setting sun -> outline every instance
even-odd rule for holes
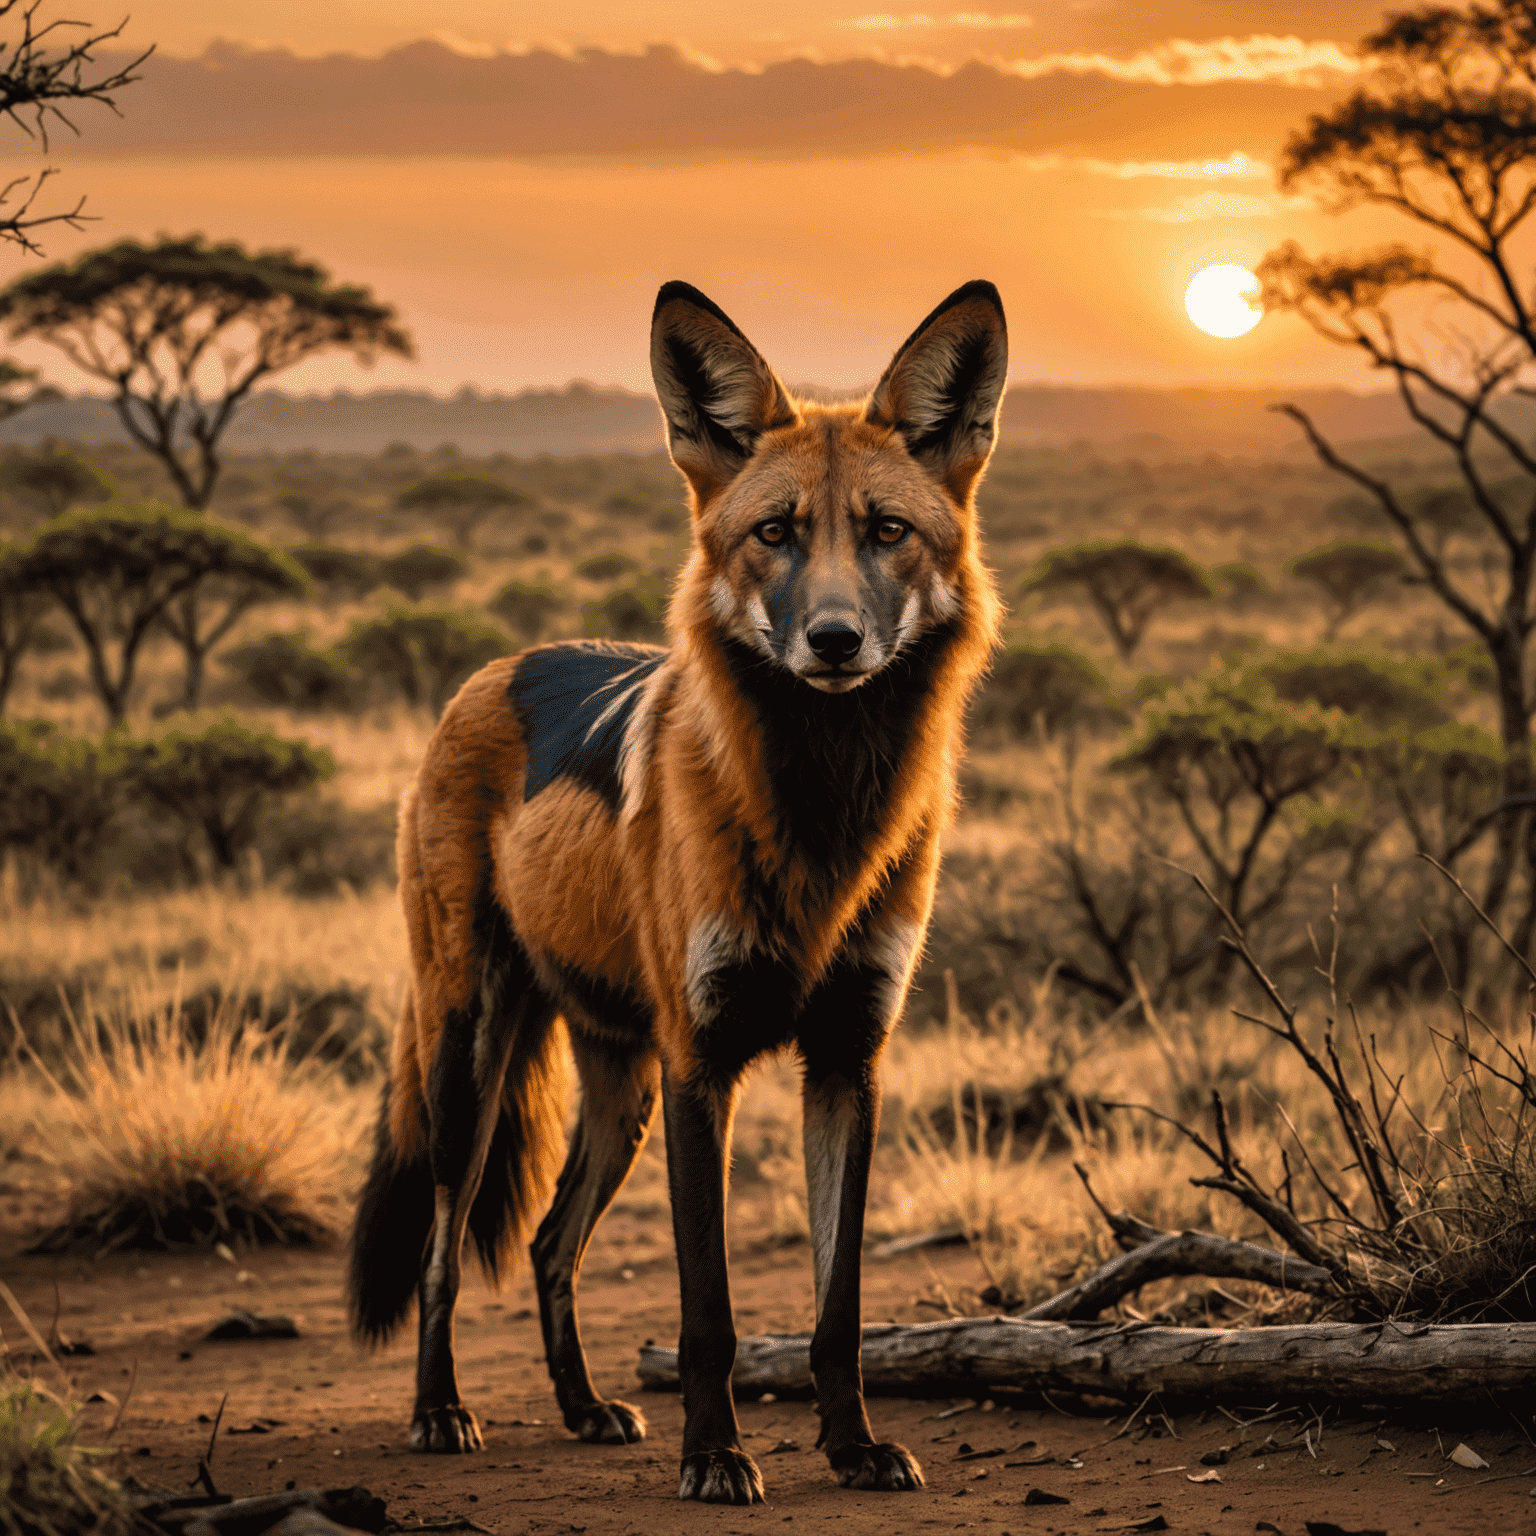
[[[1238,264],[1222,263],[1205,267],[1188,284],[1184,297],[1186,312],[1197,327],[1213,337],[1228,339],[1246,334],[1263,318],[1263,311],[1256,304],[1258,281],[1252,271]]]

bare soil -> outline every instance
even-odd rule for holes
[[[975,1530],[992,1534],[1119,1532],[1161,1517],[1174,1533],[1365,1532],[1536,1536],[1536,1454],[1530,1417],[1441,1409],[1413,1422],[1363,1414],[1277,1419],[1244,1429],[1219,1410],[1189,1411],[1113,1439],[1125,1420],[1085,1414],[1081,1403],[978,1404],[941,1418],[969,1400],[872,1399],[876,1433],[906,1443],[922,1460],[929,1486],[912,1496],[840,1491],[815,1447],[817,1421],[808,1402],[746,1402],[739,1410],[746,1444],[763,1469],[770,1502],[753,1509],[678,1503],[675,1494],[683,1407],[675,1396],[637,1392],[634,1363],[641,1341],[675,1339],[679,1316],[665,1208],[623,1200],[598,1232],[582,1282],[582,1323],[599,1389],[639,1404],[651,1423],[649,1439],[629,1448],[586,1447],[562,1429],[547,1382],[532,1287],[522,1270],[496,1295],[474,1276],[460,1301],[460,1382],[485,1431],[486,1452],[466,1459],[412,1454],[404,1442],[412,1391],[414,1334],[371,1356],[347,1336],[339,1252],[266,1251],[233,1264],[206,1254],[121,1254],[102,1261],[22,1255],[20,1234],[5,1236],[0,1271],[44,1331],[58,1303],[63,1334],[92,1344],[96,1354],[67,1360],[79,1393],[132,1394],[114,1441],[123,1451],[117,1471],[155,1488],[187,1488],[222,1398],[229,1395],[212,1467],[221,1490],[239,1496],[296,1486],[364,1484],[387,1500],[391,1517],[405,1524],[467,1517],[498,1536],[571,1532],[749,1536],[781,1524],[851,1536],[890,1531]],[[732,1207],[733,1278],[739,1332],[794,1331],[810,1326],[809,1252],[753,1240],[763,1214],[749,1192]],[[865,1317],[919,1322],[939,1315],[917,1298],[961,1294],[980,1280],[965,1250],[936,1249],[866,1266]],[[236,1307],[293,1317],[302,1335],[294,1340],[206,1342],[208,1328]],[[1463,1440],[1491,1463],[1486,1471],[1465,1470],[1445,1458]],[[118,1409],[108,1401],[88,1406],[88,1427],[103,1436]],[[1068,1503],[1025,1503],[1037,1488]],[[1209,1469],[1201,1457],[1226,1450],[1226,1462]],[[17,1332],[6,1315],[0,1322],[14,1349]],[[966,1460],[967,1449],[1005,1454]]]

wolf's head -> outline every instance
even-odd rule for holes
[[[1008,358],[1001,299],[991,282],[972,281],[946,298],[901,346],[870,397],[859,404],[828,406],[798,400],[786,391],[760,353],[714,303],[685,282],[667,283],[658,294],[650,340],[653,376],[667,423],[671,456],[693,491],[695,556],[672,618],[684,630],[709,623],[823,693],[843,693],[858,687],[924,634],[964,618],[966,605],[992,602],[977,560],[973,492],[992,450]]]

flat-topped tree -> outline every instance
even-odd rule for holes
[[[367,366],[382,352],[412,357],[412,342],[391,308],[362,286],[334,283],[325,268],[291,250],[249,251],[236,242],[210,243],[201,234],[146,243],[126,239],[16,279],[0,291],[0,317],[13,340],[39,338],[60,350],[78,369],[110,386],[115,411],[130,437],[162,462],[185,506],[206,509],[220,475],[220,443],[239,406],[259,382],[322,351],[342,349]]]
[[[1207,573],[1177,550],[1143,545],[1135,540],[1088,541],[1048,551],[1021,582],[1020,593],[1056,593],[1081,589],[1104,624],[1123,662],[1132,659],[1155,612],[1175,601],[1209,599],[1214,591]]]
[[[474,470],[434,474],[406,488],[396,499],[399,509],[421,511],[448,528],[460,548],[469,550],[476,531],[495,511],[531,505],[531,497]]]
[[[0,483],[45,516],[56,517],[78,503],[97,503],[111,499],[114,484],[94,463],[78,452],[46,446],[34,452],[16,451],[0,462]]]
[[[1334,640],[1345,622],[1385,595],[1409,573],[1408,562],[1395,545],[1384,541],[1341,539],[1292,559],[1287,566],[1291,574],[1318,587],[1329,601],[1331,611],[1325,627],[1325,639]]]
[[[113,727],[124,721],[142,646],[174,605],[191,599],[198,622],[187,664],[199,675],[208,649],[234,622],[227,614],[250,607],[247,591],[303,590],[303,572],[241,533],[179,508],[148,502],[126,502],[69,514],[41,527],[6,554],[5,575],[20,591],[47,594],[62,607],[85,645],[91,681]],[[209,602],[225,606],[211,624],[203,622]]]

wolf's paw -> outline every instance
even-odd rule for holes
[[[484,1442],[475,1417],[471,1411],[459,1404],[450,1404],[442,1407],[417,1411],[412,1421],[410,1443],[412,1451],[452,1454],[475,1452],[484,1449]]]
[[[759,1469],[745,1452],[735,1448],[719,1448],[687,1455],[682,1460],[678,1498],[730,1504],[750,1504],[765,1501],[764,1486]]]
[[[621,1401],[611,1400],[584,1405],[566,1414],[566,1426],[584,1442],[608,1445],[619,1445],[636,1443],[646,1438],[647,1424],[641,1410]]]
[[[894,1443],[881,1443],[872,1445],[849,1445],[829,1454],[829,1459],[840,1486],[861,1490],[888,1491],[911,1491],[925,1486],[920,1464],[905,1447]]]

